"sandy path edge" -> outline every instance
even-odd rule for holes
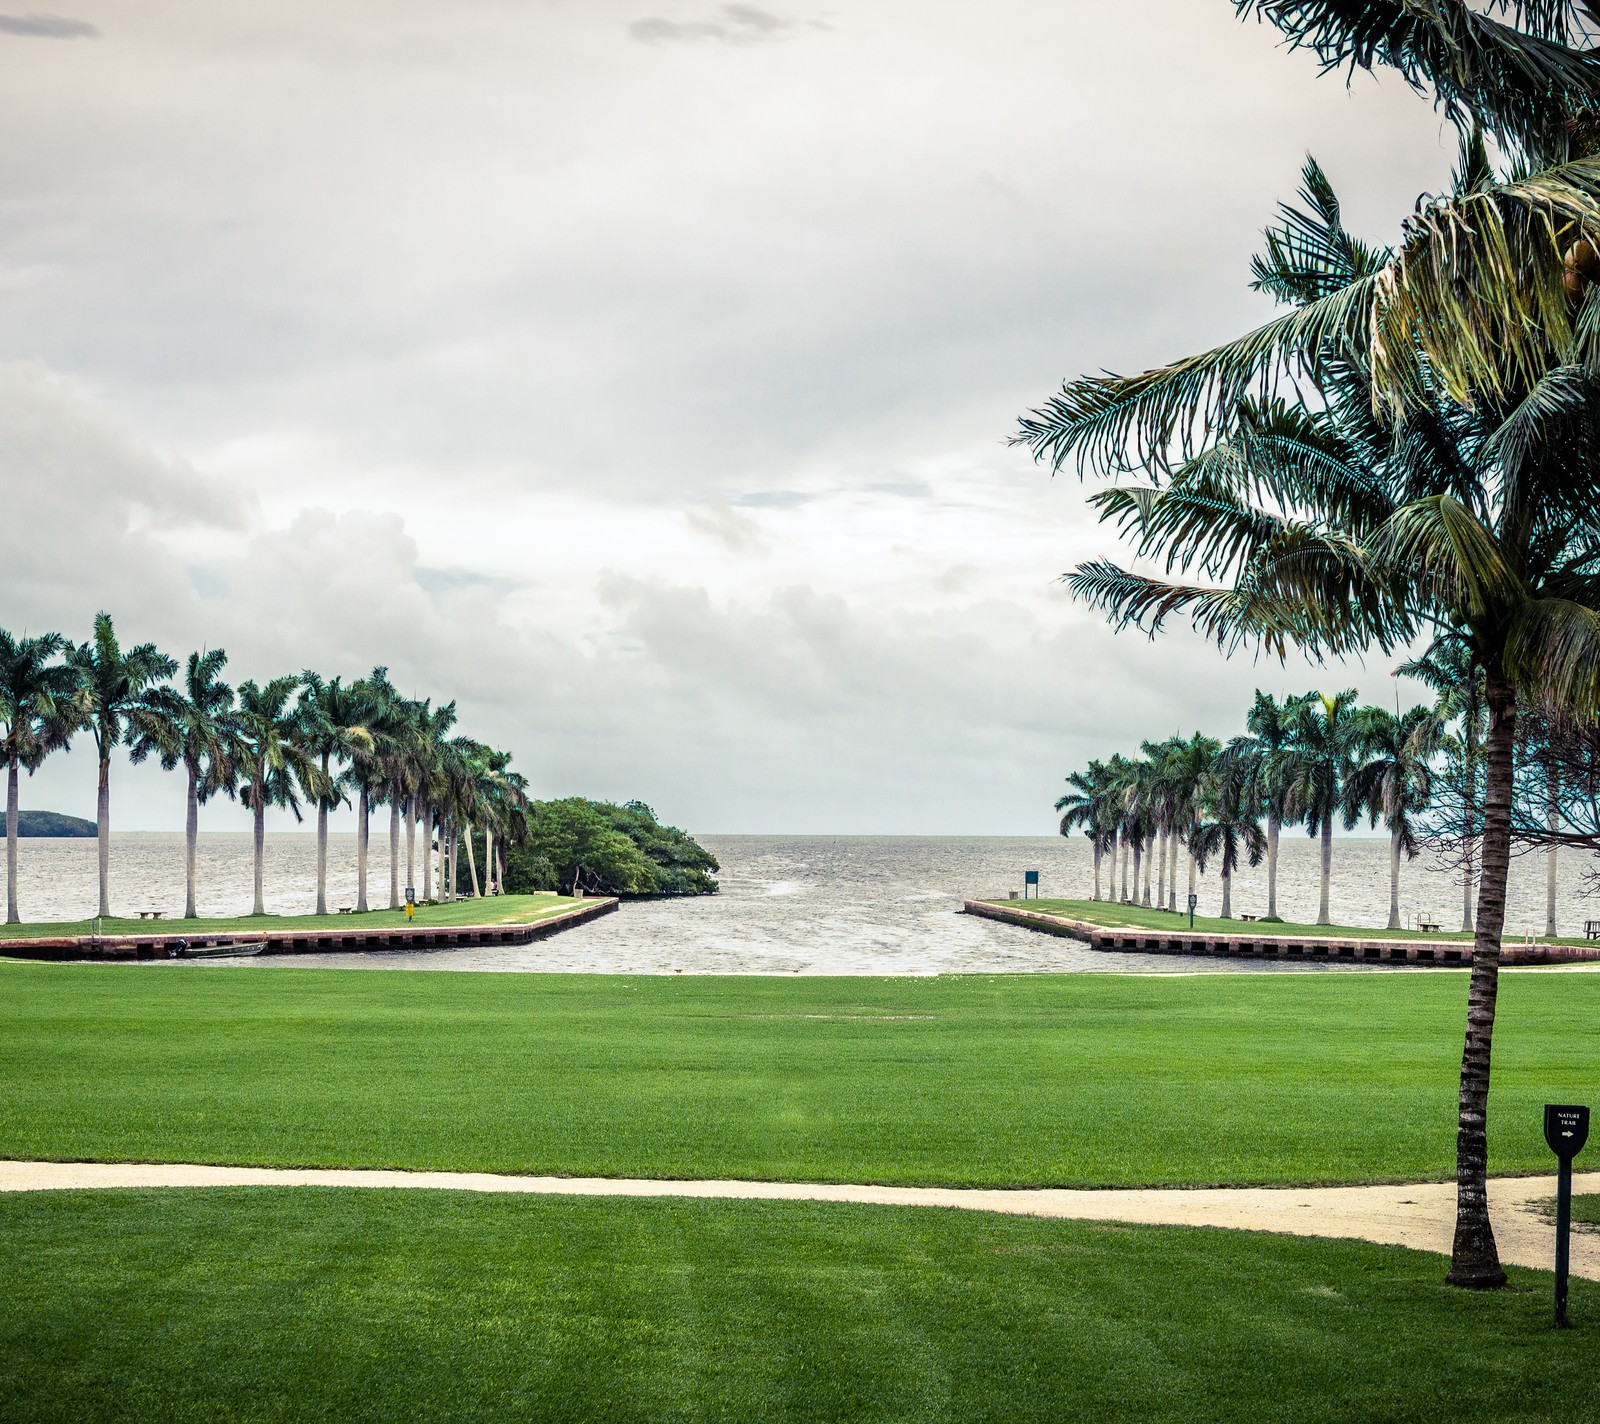
[[[1453,1183],[1310,1188],[1113,1189],[971,1189],[713,1180],[657,1180],[342,1169],[297,1169],[168,1164],[69,1163],[0,1160],[0,1193],[51,1190],[254,1186],[316,1186],[566,1195],[808,1201],[959,1208],[1048,1218],[1212,1227],[1361,1240],[1449,1254],[1456,1194]],[[1554,1252],[1554,1225],[1532,1205],[1555,1194],[1554,1176],[1493,1179],[1490,1185],[1491,1211],[1503,1262],[1550,1270]],[[1600,1281],[1600,1233],[1574,1232],[1571,1257],[1572,1274]],[[1600,1172],[1575,1175],[1575,1191],[1600,1193]]]

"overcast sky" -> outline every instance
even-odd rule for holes
[[[1225,1],[863,0],[830,8],[641,0],[275,0],[82,0],[61,13],[0,12],[0,626],[86,637],[95,610],[109,609],[125,642],[226,647],[235,679],[312,668],[353,677],[384,663],[405,690],[460,702],[463,729],[510,749],[538,793],[647,798],[665,818],[698,831],[1048,833],[1062,775],[1085,760],[1179,731],[1236,732],[1252,689],[1355,686],[1392,704],[1389,664],[1319,671],[1223,659],[1188,636],[1113,636],[1054,582],[1079,559],[1115,550],[1074,479],[1054,479],[1005,442],[1020,413],[1084,370],[1141,368],[1219,342],[1270,313],[1247,288],[1249,255],[1309,149],[1329,167],[1355,226],[1383,240],[1423,192],[1444,186],[1454,142],[1427,104],[1395,84],[1325,78]],[[118,828],[181,830],[178,778],[117,770]],[[87,741],[24,786],[24,804],[93,815],[93,752]],[[218,806],[206,827],[244,829],[243,812]]]

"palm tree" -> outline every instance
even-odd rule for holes
[[[145,712],[136,727],[130,754],[136,762],[153,753],[167,771],[182,763],[186,773],[186,889],[185,918],[197,918],[196,873],[199,806],[219,792],[235,793],[241,750],[234,715],[234,690],[219,679],[228,658],[222,649],[190,653],[182,676],[182,689],[156,688],[148,695]]]
[[[335,761],[354,762],[355,757],[373,752],[377,744],[374,729],[382,708],[369,686],[359,682],[346,686],[338,676],[327,680],[309,669],[301,674],[301,690],[296,712],[298,719],[297,738],[304,750],[317,759],[319,773],[317,804],[317,874],[316,915],[326,915],[328,812],[347,803],[345,778],[332,766]]]
[[[1390,907],[1388,929],[1401,929],[1399,888],[1402,851],[1411,860],[1417,853],[1415,817],[1427,810],[1432,801],[1434,780],[1432,764],[1441,746],[1441,727],[1433,711],[1418,706],[1398,715],[1370,706],[1356,713],[1358,762],[1346,775],[1344,793],[1347,815],[1369,814],[1373,826],[1381,819],[1391,836]]]
[[[1477,811],[1482,795],[1482,740],[1485,703],[1483,670],[1475,662],[1466,641],[1449,635],[1436,639],[1422,655],[1399,664],[1395,675],[1421,680],[1436,696],[1435,714],[1441,723],[1459,722],[1460,734],[1443,747],[1448,759],[1448,777],[1454,800],[1459,807],[1459,824],[1454,828],[1462,869],[1462,931],[1470,933],[1474,928],[1474,906],[1476,843],[1479,829]]]
[[[237,718],[243,800],[253,813],[254,851],[254,886],[253,915],[264,915],[264,862],[265,812],[270,807],[287,808],[301,821],[300,795],[319,798],[325,793],[316,759],[298,740],[301,724],[294,698],[302,678],[289,674],[260,685],[250,679],[239,686]]]
[[[18,859],[19,769],[34,773],[49,752],[65,746],[80,723],[81,711],[74,703],[78,685],[75,669],[55,660],[70,647],[60,634],[18,637],[0,629],[0,750],[4,753],[7,769],[6,845],[7,857],[7,923],[20,923],[17,893]]]
[[[1600,67],[1565,41],[1584,43],[1580,4],[1508,7],[1539,39],[1463,6],[1250,4],[1335,66],[1398,62],[1412,80],[1427,81],[1468,135],[1452,195],[1420,204],[1394,252],[1373,250],[1348,235],[1326,177],[1309,165],[1306,209],[1288,211],[1256,267],[1258,283],[1293,309],[1237,342],[1131,379],[1097,376],[1073,383],[1024,423],[1019,437],[1051,463],[1150,469],[1157,488],[1098,494],[1101,511],[1135,534],[1138,548],[1206,581],[1176,584],[1100,563],[1079,568],[1070,583],[1119,622],[1154,629],[1181,610],[1226,648],[1250,640],[1278,655],[1295,645],[1316,657],[1401,648],[1431,630],[1459,637],[1484,675],[1487,710],[1480,878],[1457,1132],[1458,1215],[1449,1281],[1480,1288],[1504,1283],[1487,1208],[1487,1104],[1511,832],[1518,692],[1580,716],[1600,711],[1600,321],[1600,159],[1597,127],[1583,115],[1600,106]],[[1516,181],[1496,178],[1476,124],[1514,156]],[[1287,370],[1311,404],[1291,408],[1268,399]],[[1379,9],[1397,22],[1381,33],[1360,26]]]
[[[97,814],[99,895],[99,916],[109,916],[110,767],[112,752],[128,738],[137,738],[144,725],[156,732],[148,694],[177,671],[177,662],[148,643],[124,651],[119,644],[110,615],[103,611],[95,616],[92,641],[73,650],[68,658],[80,680],[80,698],[84,721],[94,740],[98,757]]]
[[[398,710],[401,700],[388,676],[387,668],[379,666],[355,686],[360,696],[371,708],[369,727],[373,734],[372,746],[354,747],[343,778],[357,792],[357,914],[369,911],[368,874],[371,808],[382,802],[387,784],[392,735],[404,721]]]
[[[1232,877],[1243,852],[1252,866],[1259,864],[1267,845],[1260,826],[1261,804],[1255,795],[1252,781],[1238,766],[1219,761],[1209,780],[1203,805],[1206,815],[1192,826],[1188,839],[1195,863],[1203,870],[1208,859],[1218,855],[1222,895],[1221,918],[1232,919],[1231,892]]]
[[[1196,732],[1191,738],[1174,740],[1168,767],[1172,785],[1174,824],[1178,842],[1188,850],[1188,895],[1196,896],[1199,865],[1191,844],[1191,834],[1200,817],[1201,799],[1214,774],[1222,749],[1219,741]],[[1176,853],[1174,853],[1169,909],[1176,910]]]
[[[1344,811],[1349,825],[1355,818],[1346,809],[1345,784],[1354,764],[1362,731],[1356,692],[1350,688],[1332,696],[1313,696],[1296,703],[1288,719],[1291,741],[1283,763],[1287,786],[1286,803],[1303,822],[1310,837],[1320,837],[1320,895],[1317,925],[1330,924],[1330,894],[1334,819]]]
[[[1102,900],[1101,885],[1104,852],[1113,844],[1115,834],[1109,813],[1109,801],[1111,774],[1106,762],[1090,761],[1086,771],[1072,773],[1066,780],[1070,790],[1057,800],[1055,809],[1061,813],[1060,834],[1067,836],[1080,828],[1091,841],[1094,879],[1093,900]]]
[[[1280,704],[1273,696],[1258,689],[1246,721],[1247,735],[1232,739],[1223,753],[1226,760],[1237,766],[1250,782],[1251,794],[1266,808],[1266,853],[1268,892],[1267,921],[1279,921],[1277,898],[1278,849],[1282,824],[1290,817],[1289,751],[1292,745],[1292,717],[1295,706],[1304,699],[1287,698]]]

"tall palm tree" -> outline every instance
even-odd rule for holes
[[[1196,895],[1199,864],[1191,844],[1191,832],[1200,819],[1201,802],[1215,772],[1222,750],[1221,742],[1197,732],[1191,738],[1174,740],[1167,768],[1173,784],[1174,822],[1178,843],[1188,851],[1188,873],[1187,894]],[[1173,856],[1172,883],[1168,909],[1177,910],[1176,896],[1177,856]]]
[[[1072,384],[1024,422],[1019,438],[1052,464],[1151,470],[1156,489],[1107,491],[1095,498],[1148,552],[1205,581],[1180,583],[1132,574],[1107,562],[1081,567],[1070,582],[1120,623],[1153,629],[1181,610],[1226,647],[1250,640],[1277,654],[1295,645],[1316,657],[1401,648],[1432,630],[1460,637],[1484,674],[1487,709],[1480,880],[1458,1113],[1456,1231],[1448,1280],[1477,1288],[1503,1284],[1487,1201],[1487,1105],[1510,847],[1518,691],[1571,713],[1600,712],[1600,288],[1600,131],[1589,116],[1600,106],[1600,71],[1589,48],[1587,5],[1510,3],[1507,25],[1462,4],[1249,3],[1334,68],[1395,64],[1411,81],[1428,84],[1467,135],[1452,195],[1422,202],[1389,252],[1351,238],[1322,170],[1308,167],[1306,207],[1288,212],[1256,266],[1258,284],[1292,309],[1236,342],[1130,379],[1097,375]],[[1480,128],[1512,155],[1518,175],[1501,180],[1490,166]],[[1310,404],[1292,408],[1269,400],[1287,371]]]
[[[315,914],[327,915],[327,853],[329,812],[347,803],[346,780],[334,762],[353,762],[356,757],[374,752],[377,744],[374,728],[381,713],[381,704],[368,686],[359,682],[347,685],[337,676],[329,680],[308,669],[301,674],[301,690],[296,710],[298,742],[317,762],[319,771],[317,803],[317,886]]]
[[[234,713],[234,690],[219,679],[228,657],[224,650],[216,649],[189,654],[179,689],[160,687],[148,694],[145,710],[136,727],[130,754],[136,761],[154,753],[167,771],[182,763],[186,774],[186,885],[185,918],[196,918],[198,808],[220,791],[232,795],[237,787],[238,766],[242,755]]]
[[[1294,706],[1305,699],[1287,698],[1281,704],[1273,696],[1258,689],[1246,721],[1247,735],[1231,739],[1223,755],[1250,781],[1251,794],[1265,807],[1268,898],[1266,921],[1279,921],[1277,894],[1278,851],[1282,825],[1290,818],[1290,796],[1289,755],[1292,744],[1292,719]]]
[[[112,752],[130,738],[136,738],[145,726],[155,733],[157,715],[150,706],[149,693],[176,673],[177,662],[148,642],[124,651],[117,638],[111,616],[103,611],[95,616],[92,641],[74,649],[68,658],[80,680],[80,700],[85,724],[95,743],[98,760],[97,809],[99,916],[109,916],[110,769]]]
[[[1093,900],[1101,901],[1102,868],[1104,855],[1115,837],[1109,814],[1110,770],[1104,761],[1090,761],[1086,770],[1071,774],[1067,779],[1068,791],[1057,800],[1055,809],[1061,813],[1060,832],[1065,837],[1080,829],[1091,842],[1093,865]]]
[[[1377,707],[1366,707],[1357,712],[1357,761],[1345,777],[1344,796],[1347,814],[1367,814],[1374,826],[1381,818],[1391,837],[1390,902],[1388,929],[1400,929],[1400,875],[1402,854],[1413,860],[1417,853],[1415,817],[1425,812],[1432,802],[1434,781],[1432,764],[1441,746],[1442,730],[1434,711],[1417,706],[1397,715]]]
[[[0,741],[7,768],[6,835],[7,871],[7,923],[20,923],[17,892],[18,859],[19,771],[25,768],[31,775],[50,752],[65,746],[80,723],[81,711],[75,704],[78,682],[75,669],[58,659],[70,648],[66,639],[57,633],[18,637],[0,629]]]
[[[251,679],[240,685],[236,715],[240,754],[241,795],[253,814],[254,874],[253,914],[264,915],[264,880],[265,812],[270,807],[286,808],[301,821],[301,795],[317,798],[324,794],[320,769],[315,758],[299,741],[301,724],[294,697],[301,684],[300,676],[286,675],[260,685]]]
[[[393,735],[403,724],[402,701],[388,676],[387,668],[379,666],[356,685],[360,696],[371,708],[369,727],[374,737],[371,746],[354,747],[343,778],[357,793],[357,914],[369,911],[368,880],[371,809],[382,802],[389,779],[388,770]]]
[[[1239,765],[1219,761],[1208,781],[1202,806],[1204,815],[1193,824],[1188,837],[1191,853],[1201,870],[1212,856],[1218,856],[1222,896],[1221,918],[1232,919],[1231,889],[1233,874],[1243,854],[1252,866],[1258,865],[1267,846],[1260,824],[1262,808],[1252,780]]]
[[[1346,810],[1345,787],[1360,745],[1361,730],[1360,711],[1355,691],[1349,688],[1337,694],[1310,697],[1295,704],[1289,719],[1291,743],[1285,758],[1286,801],[1313,838],[1320,838],[1320,893],[1317,925],[1331,924],[1330,897],[1334,820],[1343,812],[1349,825],[1354,823],[1354,815]]]
[[[1441,723],[1458,723],[1460,732],[1443,747],[1448,761],[1447,774],[1453,800],[1459,808],[1459,823],[1453,828],[1458,845],[1462,874],[1462,931],[1470,933],[1474,928],[1475,868],[1478,832],[1478,808],[1482,798],[1482,744],[1485,707],[1484,676],[1465,640],[1447,635],[1436,639],[1422,655],[1399,664],[1395,674],[1423,682],[1436,696],[1435,712]]]

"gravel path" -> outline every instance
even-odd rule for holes
[[[1051,1218],[1244,1229],[1297,1235],[1357,1239],[1448,1254],[1453,1230],[1455,1189],[1453,1182],[1326,1188],[1132,1189],[1104,1190],[1034,1189],[998,1190],[731,1181],[688,1181],[517,1176],[475,1173],[229,1167],[182,1164],[119,1164],[0,1161],[0,1191],[241,1186],[319,1186],[607,1196],[747,1199],[948,1207]],[[1555,1177],[1522,1177],[1491,1181],[1491,1208],[1501,1256],[1505,1263],[1550,1269],[1554,1250],[1554,1225],[1533,1205],[1555,1195]],[[1600,1281],[1600,1233],[1574,1231],[1571,1266],[1574,1275]],[[1600,1172],[1576,1175],[1576,1192],[1600,1192]]]

